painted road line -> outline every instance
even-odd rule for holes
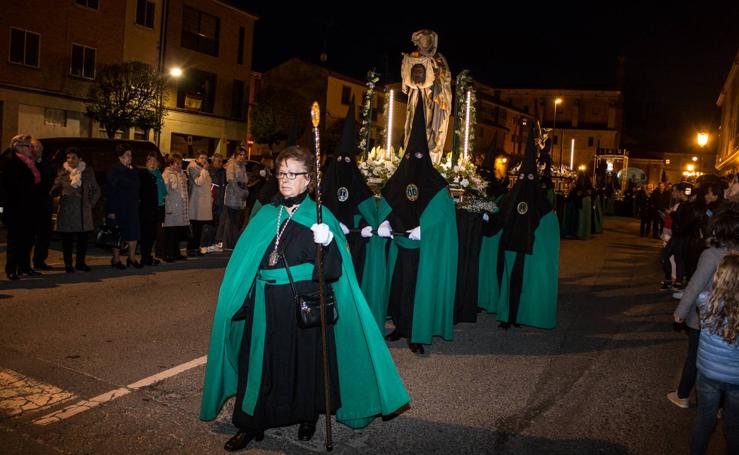
[[[12,370],[0,369],[0,416],[15,417],[27,412],[31,412],[76,398],[76,395],[49,384],[25,376]]]
[[[177,375],[181,373],[204,364],[207,362],[207,356],[201,357],[132,383],[124,387],[107,392],[87,400],[82,400],[66,407],[58,411],[51,413],[33,421],[37,425],[47,425],[56,423],[116,399],[129,394],[137,390],[163,380]]]

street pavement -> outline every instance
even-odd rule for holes
[[[453,343],[436,339],[423,356],[413,355],[402,341],[388,345],[412,399],[410,410],[388,422],[378,419],[362,431],[334,426],[335,454],[407,454],[676,454],[687,453],[695,409],[679,409],[667,401],[664,395],[675,387],[688,345],[686,335],[672,331],[672,312],[677,301],[657,290],[660,278],[659,241],[639,238],[637,220],[606,217],[604,233],[585,241],[564,239],[561,243],[558,326],[555,330],[498,329],[494,315],[481,314],[477,323],[456,325]],[[217,294],[228,257],[225,253],[137,270],[113,271],[103,251],[92,251],[92,273],[63,274],[60,252],[54,251],[49,261],[59,269],[34,279],[0,283],[0,452],[4,454],[193,454],[220,453],[230,430],[231,399],[215,423],[197,420],[207,348]],[[250,444],[248,454],[294,454],[322,452],[322,418],[313,442],[297,441],[297,426],[269,430],[263,442]],[[709,453],[724,453],[723,435],[717,429]]]

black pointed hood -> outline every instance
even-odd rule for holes
[[[433,166],[430,155],[426,133],[426,124],[424,104],[426,100],[420,96],[415,112],[407,147],[398,167],[383,189],[382,194],[394,212],[395,223],[393,227],[396,231],[412,229],[420,225],[420,218],[427,205],[439,191],[447,186],[447,182]]]
[[[353,97],[344,121],[342,136],[334,155],[330,159],[325,169],[321,187],[323,202],[336,217],[349,228],[353,227],[353,217],[357,210],[357,206],[365,200],[373,195],[356,163],[357,146],[355,128],[355,105]]]
[[[541,187],[537,170],[537,148],[535,140],[535,128],[532,124],[530,129],[524,158],[512,189],[504,198],[501,203],[501,212],[503,223],[501,243],[503,249],[528,254],[532,254],[535,238],[535,233],[541,218],[552,210],[546,195],[546,191]]]

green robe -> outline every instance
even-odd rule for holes
[[[496,313],[499,290],[497,271],[497,262],[499,243],[502,231],[500,231],[491,237],[487,237],[483,236],[480,252],[479,265],[478,298],[477,306],[489,313]]]
[[[559,252],[560,240],[558,219],[553,211],[542,217],[535,233],[535,239],[532,255],[526,255],[524,265],[523,285],[518,308],[517,321],[509,321],[509,309],[508,300],[509,282],[517,253],[513,251],[506,251],[500,291],[497,303],[497,314],[499,320],[542,328],[549,329],[556,327]]]
[[[336,411],[336,420],[352,428],[361,428],[367,425],[377,416],[392,414],[408,404],[410,400],[384,341],[356,280],[350,255],[346,247],[346,241],[338,222],[328,210],[323,209],[323,222],[329,225],[342,257],[342,275],[332,286],[335,293],[339,318],[334,329],[342,407]],[[278,208],[270,204],[262,207],[239,239],[225,272],[214,317],[202,396],[200,418],[205,421],[214,419],[225,401],[237,392],[238,356],[244,329],[244,321],[232,321],[233,315],[242,307],[265,252],[274,237]],[[250,361],[249,384],[261,384],[262,365],[251,358],[262,359],[266,326],[264,300],[257,298],[255,302],[252,336],[250,341]],[[310,198],[306,198],[294,215],[292,220],[309,228],[316,221],[316,205]],[[248,390],[248,384],[244,402],[239,404],[246,413],[253,412],[259,390]]]
[[[602,229],[603,215],[601,202],[601,198],[599,195],[595,195],[593,201],[594,201],[593,205],[592,226],[592,233],[602,233],[603,227]]]
[[[386,290],[389,286],[387,271],[387,261],[386,252],[387,240],[375,234],[368,240],[365,251],[365,259],[361,287],[370,309],[381,332],[383,332],[386,316],[385,304],[386,296]],[[361,203],[358,207],[360,214],[376,233],[379,225],[390,214],[390,208],[383,197],[378,202],[374,197],[370,197]]]
[[[262,207],[262,205],[260,201],[259,200],[255,200],[250,214],[249,221],[251,221],[256,215]]]
[[[398,252],[398,245],[407,248],[420,248],[420,256],[416,284],[413,314],[412,343],[431,344],[433,336],[438,336],[448,341],[453,340],[453,320],[456,286],[456,279],[458,259],[458,240],[455,205],[447,187],[443,187],[431,200],[420,217],[421,241],[410,240],[406,237],[396,236],[391,243],[388,256],[387,283],[382,314],[386,315],[389,302],[389,292]],[[381,206],[379,212],[384,213],[387,209]]]
[[[588,239],[591,237],[592,225],[592,201],[590,196],[582,197],[582,208],[576,210],[576,228],[575,235],[580,239]]]

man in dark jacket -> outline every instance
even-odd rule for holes
[[[35,269],[42,270],[52,270],[52,267],[45,263],[48,257],[52,228],[52,218],[53,204],[51,196],[49,194],[55,179],[56,173],[49,157],[43,157],[43,145],[38,139],[32,138],[32,154],[38,169],[41,174],[41,182],[39,192],[39,203],[36,214],[36,224],[35,241],[33,253],[33,264]]]
[[[7,227],[7,254],[5,270],[7,277],[11,280],[18,280],[22,274],[33,276],[41,274],[31,268],[31,251],[33,246],[38,208],[38,204],[42,201],[41,174],[37,167],[32,154],[32,137],[28,135],[18,135],[12,138],[10,145],[10,154],[4,158],[2,185],[7,198],[4,210],[4,222]]]
[[[650,205],[649,201],[650,201],[648,189],[643,186],[641,186],[637,192],[635,197],[636,205],[636,209],[640,218],[640,236],[644,237],[648,235],[650,231],[651,221]]]
[[[661,181],[650,196],[650,212],[652,220],[652,230],[653,238],[658,239],[660,238],[662,232],[664,211],[668,208],[667,207],[663,193],[665,189],[665,184]]]

